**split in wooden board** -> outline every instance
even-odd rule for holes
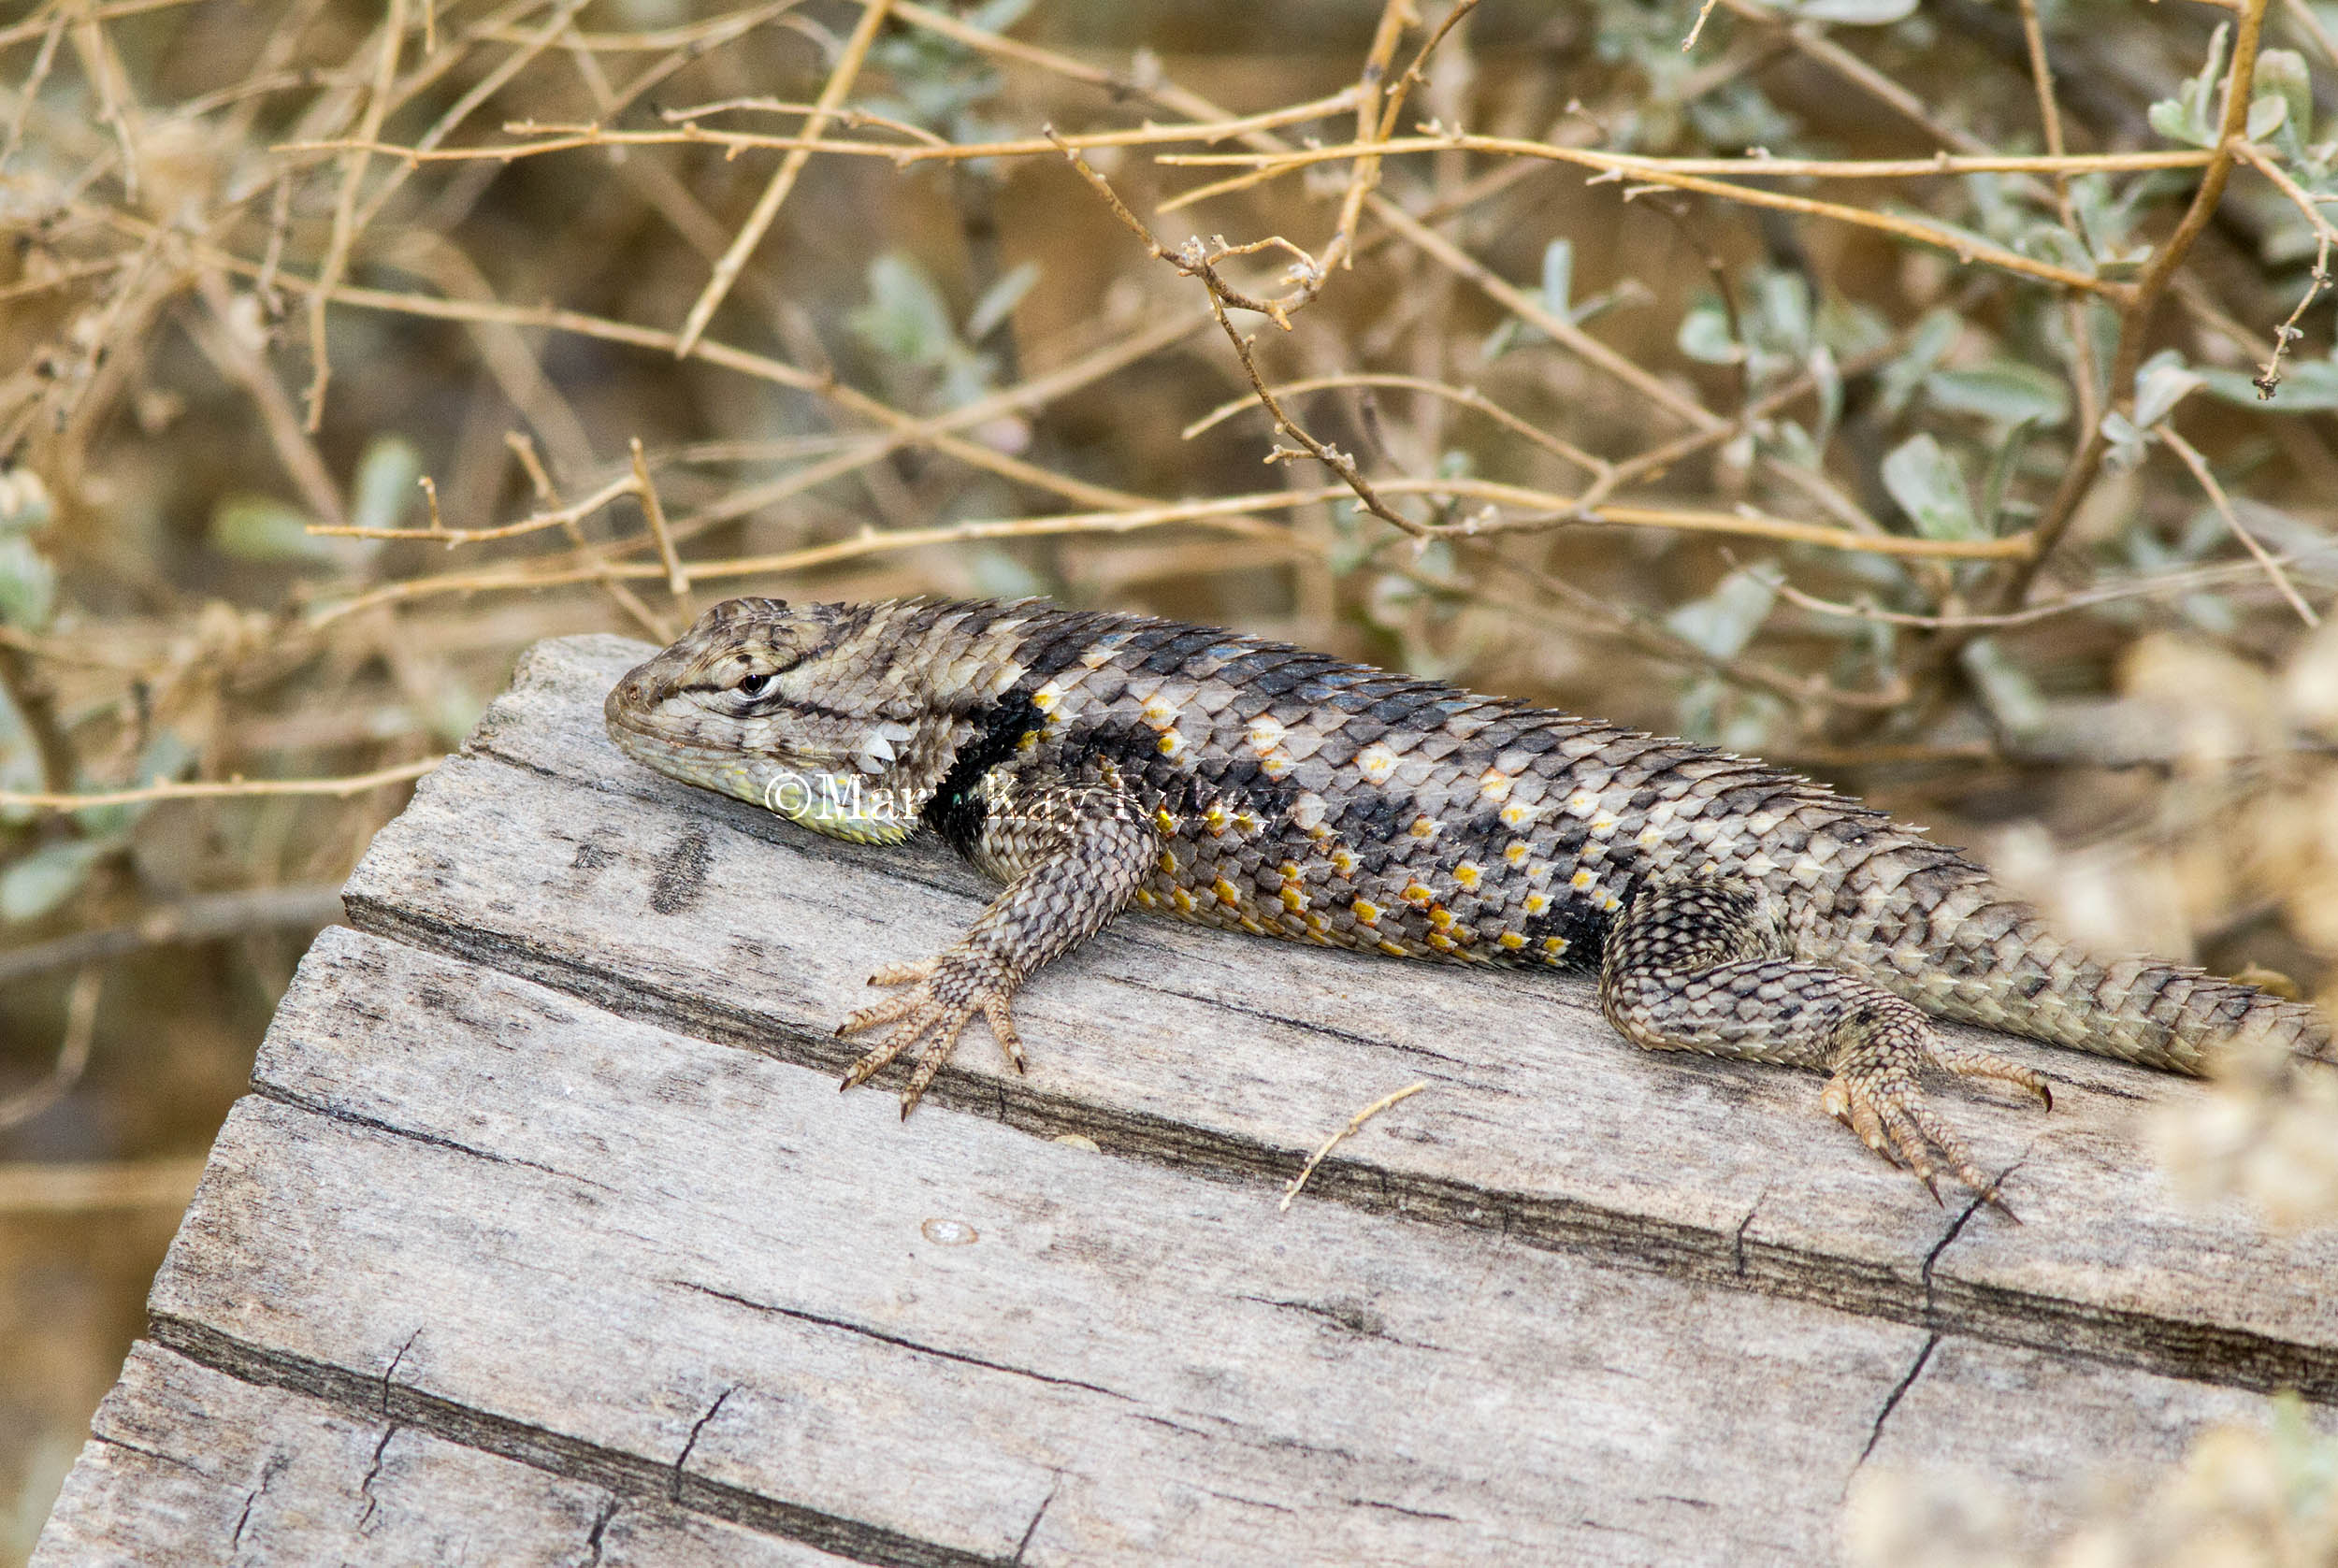
[[[1021,1011],[1032,1072],[1017,1081],[979,1037],[906,1125],[878,1089],[836,1096],[830,1024],[873,962],[929,952],[961,928],[986,890],[944,859],[831,844],[632,769],[599,739],[599,696],[639,646],[597,638],[550,644],[367,858],[349,898],[363,932],[330,931],[304,962],[152,1295],[153,1330],[100,1415],[36,1562],[747,1561],[1806,1562],[1830,1554],[1844,1491],[1864,1466],[1966,1467],[2044,1534],[2067,1518],[2091,1470],[2148,1471],[2284,1375],[2331,1388],[2331,1245],[2177,1209],[2134,1141],[2134,1108],[2188,1086],[2046,1052],[2072,1086],[2054,1115],[1970,1097],[1954,1114],[2010,1163],[2029,1225],[1932,1204],[1817,1114],[1812,1076],[1640,1055],[1608,1033],[1577,984],[1370,960],[1133,919],[1032,984]],[[1420,1077],[1432,1085],[1340,1146],[1291,1213],[1276,1212],[1282,1181],[1357,1106]]]

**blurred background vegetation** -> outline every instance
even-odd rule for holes
[[[129,1339],[152,1270],[288,974],[365,844],[539,637],[605,628],[662,640],[726,593],[1028,595],[1207,620],[1765,755],[1866,795],[1969,847],[2071,930],[2331,1000],[2338,985],[2338,644],[2321,620],[2338,583],[2338,379],[2326,283],[2338,5],[2289,0],[23,0],[0,9],[0,1565],[22,1560]],[[2328,1204],[2338,1117],[2259,1073],[2172,1141],[2184,1176],[2247,1187],[2279,1218]],[[2295,1431],[2259,1446],[2313,1484],[2263,1495],[2327,1499],[2332,1456]]]

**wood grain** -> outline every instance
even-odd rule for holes
[[[2247,1395],[1977,1343],[1947,1359],[1925,1331],[1811,1304],[1709,1287],[1468,1229],[1412,1223],[1338,1203],[1277,1211],[1273,1187],[1115,1158],[954,1111],[902,1125],[883,1097],[838,1097],[824,1074],[606,1014],[549,989],[376,938],[334,930],[310,952],[151,1301],[159,1344],[235,1380],[295,1392],[357,1423],[316,1478],[352,1532],[369,1446],[392,1430],[499,1457],[619,1499],[644,1498],[850,1558],[872,1561],[1806,1562],[1826,1556],[1842,1492],[1874,1448],[1905,1464],[1977,1455],[2044,1528],[2069,1505],[2048,1478],[2167,1459],[2206,1422],[2244,1413]],[[545,1532],[573,1542],[587,1494],[528,1502]],[[1917,1367],[1946,1388],[1909,1419]],[[2056,1456],[2056,1469],[1988,1462],[1999,1453]]]

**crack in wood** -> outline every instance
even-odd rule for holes
[[[1886,1422],[1910,1389],[1921,1375],[1941,1341],[1941,1334],[1935,1332],[1928,1336],[1904,1374],[1888,1393],[1876,1416],[1867,1441],[1852,1468],[1855,1474],[1869,1457],[1880,1441]]]
[[[684,1446],[673,1465],[671,1502],[681,1503],[685,1472],[687,1461],[706,1426],[714,1420],[729,1399],[736,1392],[741,1385],[733,1384],[725,1388],[693,1425]]]
[[[580,1568],[599,1568],[603,1559],[605,1532],[621,1507],[622,1500],[613,1493],[598,1512],[589,1531],[586,1543],[587,1555]]]
[[[1133,1403],[1133,1397],[1100,1385],[1018,1367],[927,1345],[854,1322],[757,1301],[691,1280],[670,1280],[670,1285],[764,1314],[846,1332],[928,1357],[1038,1381],[1052,1386],[1076,1388]]]
[[[608,1194],[616,1189],[584,1176],[540,1162],[494,1153],[440,1135],[397,1126],[254,1077],[252,1093],[292,1109],[318,1115],[339,1122],[461,1155],[494,1165],[527,1169]],[[412,1342],[411,1338],[383,1374],[385,1409],[388,1376]]]
[[[398,1423],[392,1421],[385,1428],[372,1453],[369,1468],[360,1482],[359,1493],[366,1501],[355,1529],[360,1535],[368,1533],[378,1505],[372,1488],[382,1469],[385,1451],[399,1431]]]
[[[620,1498],[667,1502],[672,1462],[608,1446],[401,1386],[393,1390],[397,1424],[452,1444],[517,1462],[547,1474],[597,1487]],[[683,1510],[884,1568],[1006,1568],[1011,1560],[975,1553],[765,1495],[729,1483],[697,1476],[678,1504]],[[203,1323],[158,1314],[149,1320],[152,1341],[202,1365],[251,1385],[291,1390],[370,1419],[379,1412],[380,1374],[251,1344]]]

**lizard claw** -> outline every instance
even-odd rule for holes
[[[863,1084],[922,1039],[931,1038],[918,1055],[902,1097],[902,1115],[906,1118],[949,1057],[960,1034],[977,1013],[987,1020],[1010,1063],[1021,1073],[1026,1064],[1007,1004],[1013,984],[994,962],[972,954],[951,953],[925,961],[885,965],[869,976],[871,985],[907,985],[901,993],[852,1012],[835,1029],[838,1037],[890,1023],[895,1028],[852,1065],[840,1081],[840,1091]]]
[[[1829,1080],[1821,1101],[1827,1113],[1843,1121],[1871,1149],[1889,1162],[1908,1168],[1943,1207],[1938,1176],[1942,1166],[1984,1200],[2012,1215],[1999,1192],[1998,1184],[1980,1171],[1962,1139],[1926,1104],[1912,1077],[1897,1063],[1869,1060],[1844,1064]]]

